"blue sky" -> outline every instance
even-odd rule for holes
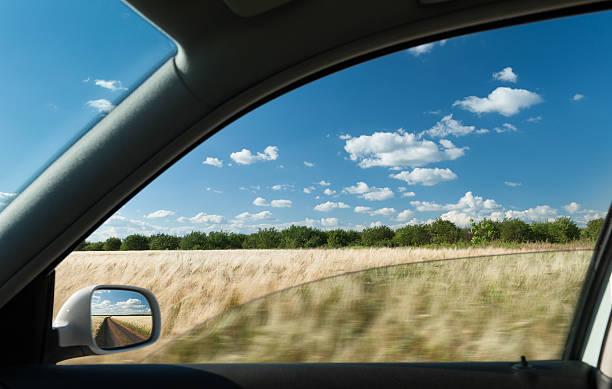
[[[336,73],[276,99],[236,121],[190,153],[129,202],[90,237],[91,241],[137,233],[152,234],[162,232],[182,235],[193,230],[218,230],[251,232],[263,227],[283,228],[295,223],[321,228],[361,228],[381,224],[397,227],[442,217],[463,226],[471,219],[515,217],[530,221],[570,216],[581,225],[593,218],[604,216],[610,204],[612,153],[612,138],[608,115],[611,100],[608,85],[612,85],[612,14],[608,12],[543,22],[460,37],[389,55]],[[58,106],[69,100],[63,126],[72,136],[83,128],[66,126],[75,114],[85,123],[104,115],[86,103],[100,99],[118,102],[159,59],[172,54],[173,48],[165,37],[141,22],[121,5],[105,28],[114,30],[113,23],[142,32],[138,44],[118,48],[109,64],[93,59],[78,64],[78,71],[62,73],[63,83],[70,83],[72,90],[58,94]],[[14,193],[30,172],[25,166],[14,169],[8,177],[0,177],[0,192]],[[141,50],[143,60],[137,64],[124,62],[129,50]],[[113,90],[94,83],[98,79],[128,88]],[[15,157],[4,157],[3,164],[14,163]],[[78,87],[88,92],[72,95]],[[99,55],[93,48],[87,57]]]
[[[102,289],[98,289],[92,294],[91,309],[92,315],[139,315],[152,314],[148,300],[141,294],[137,292],[124,290]]]

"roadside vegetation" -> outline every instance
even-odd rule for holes
[[[581,251],[518,254],[384,267],[313,282],[273,294],[227,311],[194,328],[145,358],[143,363],[242,363],[265,362],[379,362],[518,361],[523,354],[530,360],[560,359],[576,302],[591,255],[590,251]]]
[[[528,223],[518,219],[508,219],[501,221],[483,220],[477,223],[472,221],[470,228],[460,228],[450,221],[438,219],[431,223],[402,227],[394,230],[386,226],[367,228],[362,231],[336,229],[327,231],[305,226],[293,226],[280,231],[273,228],[261,229],[253,234],[244,234],[222,231],[209,233],[194,231],[181,237],[165,234],[146,236],[137,234],[129,235],[123,239],[112,237],[103,242],[82,242],[75,251],[129,251],[152,250],[207,250],[252,249],[332,248],[355,247],[446,247],[495,246],[518,247],[522,244],[532,242],[565,243],[581,241],[587,244],[594,243],[603,224],[603,219],[590,220],[584,228],[578,227],[574,221],[567,217],[562,217],[553,221]]]
[[[152,318],[149,314],[144,316],[112,316],[112,318],[115,322],[120,324],[130,329],[139,335],[146,339],[150,338],[152,333]]]
[[[141,361],[145,356],[180,338],[193,328],[222,313],[273,293],[306,283],[344,274],[389,266],[436,260],[472,257],[461,262],[466,263],[483,256],[562,250],[568,250],[568,256],[580,259],[584,255],[582,249],[591,249],[594,245],[575,241],[565,244],[539,243],[525,243],[517,247],[487,247],[479,246],[435,248],[413,247],[378,247],[374,248],[348,247],[341,249],[319,248],[307,249],[172,251],[123,251],[75,252],[69,255],[56,269],[54,317],[65,300],[84,285],[97,284],[123,284],[139,286],[151,290],[157,297],[162,312],[162,325],[160,341],[144,349],[104,356],[88,357],[67,361],[67,363],[133,363]],[[537,279],[537,272],[547,269],[537,264],[542,261],[532,256],[523,261],[524,267],[514,268],[519,272],[527,272]],[[547,282],[552,277],[566,277],[556,269],[552,275],[542,274],[542,282]],[[534,259],[534,269],[529,266],[529,258]],[[343,276],[333,279],[343,283]],[[479,271],[487,271],[483,266]],[[504,283],[503,288],[511,284]]]
[[[107,316],[92,316],[91,319],[92,333],[92,337],[93,337],[96,344],[103,344],[103,342],[101,330],[102,324],[104,320]]]

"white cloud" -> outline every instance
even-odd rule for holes
[[[269,146],[265,148],[263,153],[259,152],[258,151],[256,155],[252,154],[250,150],[244,148],[238,152],[234,152],[230,154],[230,158],[239,164],[248,165],[258,161],[265,161],[276,160],[278,157],[278,146]]]
[[[396,211],[394,208],[383,208],[370,212],[370,215],[375,216],[381,215],[382,216],[389,216],[397,212]]]
[[[206,157],[206,159],[201,163],[203,164],[212,166],[217,167],[222,167],[223,165],[223,163],[221,159],[210,157]]]
[[[514,83],[516,83],[518,77],[513,71],[511,67],[507,67],[496,73],[493,73],[493,78],[497,80],[509,82]]]
[[[253,202],[252,204],[258,206],[264,207],[283,208],[290,208],[292,205],[292,201],[290,200],[283,199],[273,200],[269,203],[263,198],[261,197],[257,197]]]
[[[331,184],[331,183],[324,180],[321,180],[319,183],[319,185],[324,186],[330,186]]]
[[[522,183],[518,182],[505,181],[504,184],[511,187],[517,187],[522,185]]]
[[[342,202],[333,202],[327,201],[327,202],[319,204],[314,207],[314,210],[322,212],[328,212],[334,209],[341,208],[350,208],[350,206]]]
[[[98,79],[96,80],[95,81],[95,85],[100,86],[100,87],[114,91],[126,91],[129,89],[124,87],[123,88],[121,81],[117,80],[104,80]]]
[[[320,222],[323,227],[333,227],[338,226],[339,222],[338,218],[321,218]]]
[[[417,57],[424,54],[431,52],[435,46],[443,46],[446,44],[446,40],[440,40],[442,41],[428,43],[417,46],[414,47],[407,50],[408,52]]]
[[[570,202],[570,203],[564,206],[564,208],[568,213],[573,214],[580,210],[581,207],[580,204],[579,204],[575,202]]]
[[[505,217],[510,219],[515,218],[521,219],[526,221],[553,220],[557,215],[557,210],[554,209],[547,205],[541,205],[534,208],[530,208],[522,211],[509,210],[505,212]]]
[[[475,126],[464,126],[460,121],[453,119],[453,115],[451,114],[446,116],[445,116],[431,128],[421,133],[420,136],[426,134],[432,137],[446,137],[450,135],[458,137],[468,135],[475,131]]]
[[[363,194],[361,197],[367,200],[374,201],[380,201],[388,199],[394,197],[394,193],[390,188],[386,187],[383,188],[371,187],[369,192]]]
[[[575,101],[579,101],[585,97],[583,94],[576,94],[573,96],[573,100]]]
[[[391,174],[389,177],[404,181],[409,185],[414,185],[419,184],[425,186],[433,186],[441,182],[454,180],[457,179],[457,175],[449,169],[431,168],[414,168],[411,172],[405,171],[395,174]]]
[[[479,114],[483,113],[496,112],[506,116],[511,116],[519,112],[520,110],[542,102],[543,100],[538,94],[524,89],[516,89],[505,87],[499,87],[494,90],[486,97],[482,98],[474,96],[470,96],[455,102],[452,106],[458,106],[466,110]]]
[[[509,123],[503,123],[501,128],[499,127],[495,127],[494,130],[497,133],[502,133],[512,131],[512,132],[516,132],[517,130],[517,128],[513,125]]]
[[[354,208],[354,212],[357,213],[369,213],[367,212],[371,211],[371,207],[363,206],[357,206]]]
[[[316,188],[314,186],[311,186],[303,188],[303,192],[307,194],[309,194],[313,192]]]
[[[105,99],[100,99],[96,100],[93,100],[87,101],[87,105],[101,112],[107,113],[114,109],[115,107],[111,102]]]
[[[415,192],[409,191],[411,192],[406,192],[402,193],[401,197],[413,197],[415,196]]]
[[[236,219],[242,221],[257,221],[271,218],[272,217],[272,213],[271,212],[266,210],[267,211],[262,211],[258,213],[252,214],[248,212],[244,212],[236,216]]]
[[[163,218],[168,216],[175,215],[175,213],[174,211],[166,210],[157,210],[147,215],[146,218]]]
[[[393,167],[404,166],[418,167],[431,163],[456,159],[464,155],[466,148],[458,148],[451,141],[443,139],[438,144],[430,140],[422,139],[417,135],[399,130],[395,132],[376,132],[371,135],[364,135],[347,140],[344,148],[349,154],[351,161],[359,161],[359,167],[366,168],[377,166]]]
[[[291,200],[283,199],[280,199],[276,200],[272,200],[271,202],[271,206],[274,208],[289,208],[292,206],[292,202]]]
[[[314,167],[315,164],[307,161],[305,161],[303,162],[305,166],[310,167]]]
[[[267,207],[271,205],[265,200],[265,199],[261,197],[257,197],[252,203],[253,205]]]
[[[290,184],[279,184],[271,187],[271,189],[275,191],[288,190],[294,188],[294,186]]]
[[[440,216],[442,219],[451,221],[456,224],[463,227],[469,225],[469,219],[480,220],[484,218],[489,218],[495,220],[503,220],[503,207],[494,200],[490,199],[483,200],[483,197],[473,195],[472,192],[467,192],[461,197],[457,203],[442,204],[438,204],[434,202],[411,201],[411,205],[413,205],[417,211],[421,212],[442,211],[448,211]]]
[[[394,197],[394,193],[390,188],[386,187],[383,188],[371,187],[364,182],[357,182],[356,185],[344,188],[343,191],[351,194],[355,194],[360,195],[359,197],[369,200],[385,200]]]
[[[412,210],[404,210],[397,215],[396,220],[402,222],[409,220],[414,213]]]
[[[223,221],[224,217],[220,215],[208,214],[201,212],[190,218],[184,217],[179,217],[177,220],[181,222],[189,221],[193,223],[212,223],[217,224]]]
[[[331,188],[326,188],[323,193],[326,195],[330,196],[336,194],[336,191],[329,189]]]
[[[369,191],[369,186],[364,182],[357,182],[356,186],[352,186],[344,188],[344,192],[345,191],[351,194],[361,194],[365,193]]]
[[[540,122],[542,119],[542,117],[540,116],[534,116],[536,117],[531,117],[527,119],[527,122],[536,123]]]
[[[0,192],[0,205],[4,203],[6,204],[13,200],[17,195],[16,193],[2,192]]]

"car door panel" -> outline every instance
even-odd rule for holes
[[[550,362],[528,362],[527,368],[516,362],[483,363],[381,364],[326,364],[244,364],[164,365],[34,366],[0,370],[0,382],[8,388],[40,387],[69,389],[86,387],[90,389],[101,388],[166,388],[170,387],[185,388],[291,388],[295,389],[318,388],[322,389],[343,388],[472,388],[539,388],[543,389],[590,388],[595,381],[593,368],[581,362],[569,361],[554,361]],[[607,385],[610,381],[600,377],[600,383]]]

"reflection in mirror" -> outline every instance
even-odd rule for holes
[[[91,324],[92,336],[97,346],[103,349],[111,349],[127,347],[145,342],[151,338],[152,332],[152,317],[150,305],[146,297],[140,293],[131,290],[113,289],[98,289],[92,293],[91,308]]]

